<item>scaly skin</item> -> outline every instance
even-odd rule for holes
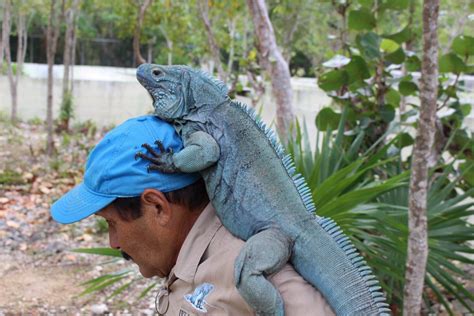
[[[204,179],[209,196],[223,225],[232,233],[246,242],[235,264],[236,287],[247,302],[254,308],[258,315],[284,315],[284,305],[279,293],[264,276],[278,271],[289,260],[302,277],[321,291],[337,315],[389,315],[390,312],[376,280],[349,240],[331,220],[313,215],[314,207],[310,191],[303,179],[296,175],[290,158],[286,156],[272,134],[245,106],[229,99],[225,86],[206,74],[185,66],[163,66],[144,64],[137,69],[137,78],[152,96],[156,115],[174,124],[176,129],[183,139],[184,149],[178,153],[156,152],[149,147],[152,158],[141,152],[137,155],[152,162],[149,168],[171,172],[200,172]]]

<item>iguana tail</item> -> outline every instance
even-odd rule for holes
[[[372,273],[371,269],[357,251],[349,239],[342,231],[333,220],[317,216],[316,223],[308,223],[303,235],[299,236],[295,242],[291,261],[297,271],[310,283],[316,286],[332,307],[337,315],[390,315],[390,310],[376,278]]]

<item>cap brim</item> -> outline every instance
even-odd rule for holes
[[[51,214],[54,220],[63,224],[67,224],[79,221],[99,211],[117,198],[115,197],[100,195],[89,190],[85,184],[81,183],[64,195],[51,206]]]

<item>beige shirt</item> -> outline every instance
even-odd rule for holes
[[[178,316],[201,315],[255,315],[254,312],[239,294],[234,284],[234,262],[240,251],[244,242],[234,236],[225,228],[217,217],[214,209],[210,203],[198,218],[185,240],[178,256],[176,264],[172,270],[165,285],[160,291],[157,297],[157,307],[160,314]],[[269,278],[272,283],[277,287],[282,296],[285,306],[285,314],[289,316],[310,315],[334,315],[333,311],[319,292],[294,271],[291,265],[287,264],[283,269]]]

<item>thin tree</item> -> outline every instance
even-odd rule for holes
[[[71,69],[73,65],[72,63],[74,51],[74,45],[76,21],[76,13],[78,9],[79,0],[74,0],[65,14],[66,29],[64,42],[63,63],[64,66],[63,71],[63,83],[61,111],[61,129],[65,130],[69,130],[69,121],[72,115],[73,110],[72,107],[72,90]]]
[[[13,65],[11,55],[11,50],[9,40],[6,41],[4,50],[7,63],[8,75],[10,85],[11,101],[11,119],[12,123],[17,122],[18,96],[18,85],[22,71],[23,66],[26,53],[27,45],[27,29],[26,25],[25,16],[19,7],[17,14],[16,26],[17,40],[17,56],[16,58],[17,64],[15,74],[13,70]]]
[[[275,35],[272,24],[269,18],[264,0],[246,0],[253,19],[254,29],[257,40],[257,46],[259,54],[259,60],[262,68],[266,70],[270,77],[272,89],[272,93],[276,102],[276,115],[277,117],[276,124],[279,134],[283,137],[285,137],[295,116],[292,104],[292,93],[289,67],[276,43]]]
[[[11,26],[10,17],[11,5],[10,0],[5,0],[3,10],[2,32],[1,34],[0,41],[0,67],[3,65],[4,53],[6,43],[9,42],[10,30],[10,24]]]
[[[47,126],[47,155],[50,156],[53,154],[54,147],[53,134],[53,69],[54,59],[56,54],[57,42],[59,34],[59,11],[56,4],[56,0],[51,0],[50,5],[50,11],[46,37],[47,39],[47,53],[48,71],[47,94],[47,116],[46,120]]]
[[[408,247],[404,293],[404,315],[408,316],[420,314],[428,251],[427,220],[426,210],[427,206],[428,182],[428,163],[434,141],[438,86],[438,40],[437,36],[439,7],[439,0],[424,0],[423,7],[423,53],[420,95],[421,102],[419,119],[412,161],[409,194],[409,230]]]
[[[141,4],[139,0],[138,3],[138,9],[137,20],[135,26],[133,41],[133,49],[135,57],[135,60],[137,64],[142,64],[146,62],[142,55],[141,56],[140,47],[140,35],[142,26],[146,11],[151,4],[152,4],[153,0],[143,0],[145,1]]]
[[[209,7],[208,0],[198,0],[197,4],[199,15],[201,19],[204,24],[207,36],[208,41],[212,56],[212,59],[217,67],[219,79],[224,82],[228,81],[227,80],[227,73],[225,72],[221,62],[220,49],[217,43],[215,35],[213,31],[212,23],[209,18]]]

